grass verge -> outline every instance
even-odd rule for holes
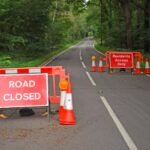
[[[107,52],[108,51],[122,51],[126,52],[124,51],[129,52],[130,51],[131,53],[131,50],[127,49],[119,48],[115,48],[103,46],[99,45],[101,44],[96,42],[95,44],[95,48],[99,51],[103,53]],[[132,50],[135,52],[141,52],[143,57],[145,58],[146,57],[150,58],[150,53],[148,54],[147,52],[145,55],[144,50]]]
[[[49,51],[43,52],[45,53],[33,51],[31,52],[15,51],[1,51],[0,54],[0,68],[12,68],[29,67],[40,66],[41,64],[47,60],[52,58],[56,55],[73,45],[80,41],[77,41],[73,42],[69,42],[63,45],[59,46],[59,48],[52,49]]]

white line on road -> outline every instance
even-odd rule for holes
[[[93,49],[102,55],[105,56],[105,54],[99,51],[95,48],[95,45],[93,41],[93,46],[92,44]]]
[[[80,57],[81,62],[82,60],[82,58],[81,49],[79,55]]]
[[[85,68],[86,70],[86,64],[85,66],[84,62],[81,62],[84,69]]]
[[[96,86],[96,83],[95,82],[89,73],[90,72],[86,72],[87,75],[93,86]]]
[[[80,60],[82,61],[82,56],[80,56]]]
[[[104,104],[106,108],[114,122],[122,136],[126,143],[129,149],[130,150],[138,150],[136,146],[131,138],[121,123],[116,115],[112,109],[104,96],[100,96],[100,98]]]
[[[147,74],[146,76],[150,77],[150,75]]]

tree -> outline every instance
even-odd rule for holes
[[[98,33],[95,34],[97,39],[99,40],[101,44],[111,47],[118,48],[116,47],[131,49],[143,49],[146,51],[144,52],[149,52],[150,34],[149,30],[150,22],[150,1],[148,0],[138,0],[140,1],[133,0],[129,1],[129,0],[89,0],[88,5],[89,16],[88,17],[87,15],[88,21],[90,17],[90,25],[91,25],[91,21],[96,29],[94,30]],[[93,17],[93,22],[92,20]]]

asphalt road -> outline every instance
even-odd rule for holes
[[[47,150],[51,149],[54,150],[150,150],[150,77],[145,75],[131,75],[131,73],[117,72],[111,74],[107,72],[102,73],[96,72],[90,72],[91,62],[91,56],[96,54],[97,58],[101,55],[93,47],[93,40],[87,39],[67,50],[62,54],[46,64],[49,65],[62,65],[71,75],[71,81],[73,88],[73,103],[77,124],[73,126],[63,126],[59,125],[57,114],[52,114],[49,121],[45,118],[41,118],[40,114],[43,108],[35,110],[36,114],[35,116],[27,117],[20,117],[17,110],[7,110],[11,117],[6,120],[0,120],[0,150],[42,150],[40,149]]]

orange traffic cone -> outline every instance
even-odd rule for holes
[[[147,59],[146,57],[145,66],[144,73],[146,74],[150,74],[149,61],[148,57]]]
[[[103,72],[104,71],[103,62],[103,58],[101,56],[99,60],[99,65],[98,70],[99,72]]]
[[[64,107],[63,114],[60,115],[60,124],[63,125],[72,125],[76,124],[74,113],[72,101],[72,93],[71,88],[71,84],[69,81],[68,85],[66,97],[65,103]]]
[[[66,96],[66,92],[68,85],[68,81],[66,80],[61,80],[59,83],[59,87],[61,91],[60,101],[59,110],[59,118],[64,112],[64,108]]]
[[[91,59],[92,57],[92,62],[91,71],[95,72],[96,70],[96,56],[92,56]]]
[[[132,73],[134,74],[141,74],[142,73],[140,65],[140,58],[138,58],[136,64],[135,68],[135,72]]]

